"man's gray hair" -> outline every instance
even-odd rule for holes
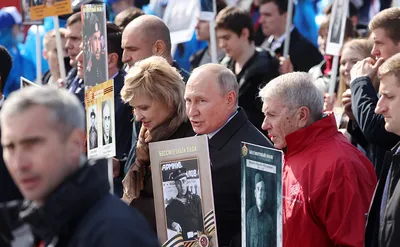
[[[222,65],[217,64],[213,64],[209,63],[211,64],[205,64],[193,70],[192,74],[196,73],[196,72],[200,73],[204,70],[205,70],[212,73],[216,75],[217,79],[218,80],[216,80],[220,89],[220,93],[222,96],[226,95],[229,91],[234,91],[236,95],[236,106],[238,106],[239,88],[239,87],[236,76],[235,75],[231,70]]]
[[[292,72],[280,76],[270,81],[265,87],[260,90],[259,95],[263,101],[267,98],[280,98],[290,110],[296,110],[305,105],[310,111],[310,121],[314,122],[322,118],[323,110],[324,98],[323,94],[312,81],[312,76],[304,72]]]
[[[74,129],[85,129],[85,115],[83,107],[81,103],[76,96],[64,89],[57,89],[50,86],[37,87],[35,86],[30,86],[12,93],[9,98],[5,101],[0,113],[0,122],[3,122],[6,118],[23,112],[35,106],[42,106],[48,109],[51,113],[51,117],[56,125],[60,127],[60,132],[65,136],[69,136]]]

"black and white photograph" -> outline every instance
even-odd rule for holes
[[[98,147],[98,139],[97,114],[97,109],[96,105],[91,105],[93,106],[89,107],[89,115],[88,124],[89,122],[88,138],[89,150],[94,149]]]
[[[344,36],[346,19],[347,18],[348,6],[349,5],[348,0],[336,0],[333,4],[332,11],[330,19],[328,35],[328,40],[326,48],[326,53],[330,55],[339,55],[340,50],[343,44],[343,40]]]
[[[113,144],[113,139],[112,132],[113,134],[112,118],[111,118],[113,115],[111,106],[111,102],[108,100],[102,102],[102,131],[103,139],[102,137],[103,143],[103,145]]]
[[[87,5],[84,5],[83,9],[84,15],[83,35],[84,65],[85,72],[84,77],[84,82],[86,86],[93,86],[104,82],[108,80],[107,69],[107,64],[106,25],[105,8],[103,4],[91,4]]]
[[[189,241],[194,240],[199,237],[197,232],[204,232],[203,218],[201,192],[199,171],[197,159],[189,159],[175,162],[161,164],[161,168],[163,181],[163,189],[165,209],[167,223],[168,238],[172,237],[181,231],[184,241]]]
[[[38,6],[43,4],[43,0],[31,0],[32,4],[32,6]]]
[[[245,143],[242,148],[242,217],[242,247],[269,247],[282,246],[281,239],[282,226],[281,195],[281,172],[282,152],[251,144]]]

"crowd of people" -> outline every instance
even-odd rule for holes
[[[241,234],[241,141],[284,151],[284,162],[282,172],[282,246],[345,246],[392,247],[400,245],[399,193],[400,113],[400,54],[400,7],[385,8],[370,19],[367,31],[359,29],[357,7],[350,1],[350,16],[346,21],[338,71],[333,71],[333,56],[325,53],[332,5],[328,6],[318,32],[318,48],[294,26],[290,27],[289,57],[282,57],[286,37],[287,1],[273,0],[254,0],[250,12],[218,0],[215,21],[218,63],[211,63],[209,21],[200,18],[196,27],[196,37],[207,44],[193,54],[190,60],[190,72],[182,68],[171,53],[172,46],[169,29],[162,19],[134,7],[112,5],[122,11],[115,16],[115,22],[106,22],[107,35],[108,79],[114,79],[114,123],[116,154],[112,159],[114,192],[111,196],[105,160],[88,160],[86,156],[86,128],[90,128],[89,135],[97,135],[94,112],[88,112],[92,123],[85,123],[85,82],[83,25],[80,12],[73,13],[60,30],[67,74],[65,80],[60,75],[54,31],[48,32],[43,39],[43,56],[48,62],[50,71],[43,76],[43,87],[30,87],[18,90],[15,71],[30,67],[29,63],[21,63],[6,45],[0,47],[0,91],[2,95],[0,117],[2,153],[0,163],[0,246],[160,246],[158,239],[149,147],[149,143],[201,135],[208,135],[210,166],[219,247],[242,247]],[[171,175],[179,193],[167,208],[172,216],[178,214],[176,207],[189,217],[202,218],[200,199],[186,188],[186,170],[180,169]],[[273,246],[274,241],[266,224],[250,224],[252,236],[249,246]],[[168,227],[184,233],[198,231],[199,225],[190,227],[174,218],[167,218]],[[331,75],[338,73],[334,96],[328,94]],[[273,199],[264,194],[261,201],[250,213],[261,217],[260,204]],[[265,183],[258,173],[254,190],[263,190]],[[256,237],[257,227],[269,232],[263,237]],[[11,13],[10,23],[15,26],[18,22]],[[0,10],[0,17],[9,13],[10,9]],[[101,140],[109,140],[111,136],[105,132]],[[263,219],[269,222],[275,220],[264,215]]]

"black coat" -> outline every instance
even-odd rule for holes
[[[307,72],[314,66],[320,63],[323,59],[323,57],[317,48],[312,43],[299,33],[296,27],[291,31],[290,37],[289,54],[293,67],[294,71],[300,71]],[[283,42],[280,48],[276,49],[275,53],[278,57],[283,56],[284,42]],[[267,47],[271,47],[270,43]]]
[[[65,180],[47,200],[43,206],[39,208],[30,203],[25,207],[20,215],[23,215],[23,221],[29,224],[36,238],[44,241],[47,245],[53,241],[57,241],[55,247],[73,247],[96,246],[143,246],[154,247],[159,246],[158,240],[142,216],[134,209],[130,208],[119,199],[109,193],[109,185],[107,171],[107,164],[106,160],[99,160],[96,165],[86,164],[77,172]]]
[[[400,246],[400,185],[398,182],[400,178],[400,154],[395,154],[396,150],[400,147],[400,141],[392,150],[387,152],[383,164],[382,170],[372,201],[368,215],[365,236],[365,247],[396,247]],[[382,199],[389,169],[392,169],[388,190],[386,207],[381,225],[380,214]]]
[[[272,143],[259,131],[255,127],[248,119],[246,114],[243,109],[239,107],[238,112],[230,121],[209,140],[209,150],[210,154],[212,178],[214,197],[214,202],[217,224],[217,230],[219,246],[233,246],[231,247],[241,246],[240,234],[241,232],[241,143],[242,141],[268,147],[273,147]]]
[[[270,55],[267,51],[257,48],[254,54],[244,65],[240,73],[236,75],[239,86],[239,105],[243,108],[251,123],[261,131],[261,126],[264,119],[264,116],[262,112],[262,102],[258,95],[260,88],[279,75],[279,65],[278,60]],[[235,73],[235,61],[230,59],[224,59],[222,63],[226,63],[227,67]]]
[[[347,129],[350,134],[355,137],[358,143],[365,143],[362,138],[362,135],[369,144],[365,147],[368,157],[374,165],[377,176],[379,178],[382,169],[382,165],[386,151],[390,150],[396,143],[400,141],[400,137],[392,133],[387,132],[385,128],[385,122],[383,116],[374,112],[378,101],[377,93],[373,86],[369,77],[361,77],[355,79],[350,86],[352,94],[352,110],[358,127],[354,128],[350,121]]]

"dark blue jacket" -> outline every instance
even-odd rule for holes
[[[109,193],[109,187],[107,171],[107,164],[106,160],[99,160],[96,164],[92,164],[96,161],[91,161],[63,182],[48,199],[42,207],[36,207],[32,202],[25,205],[20,215],[25,223],[29,224],[36,238],[44,241],[46,246],[50,243],[56,243],[54,247],[74,247],[95,246],[99,247],[130,246],[153,247],[159,246],[157,238],[150,229],[146,221],[141,214],[134,209],[128,206],[119,199]]]

